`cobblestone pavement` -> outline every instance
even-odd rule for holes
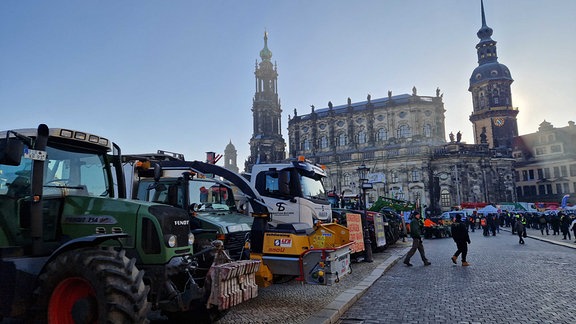
[[[404,243],[399,241],[394,245],[382,252],[373,254],[374,263],[360,262],[351,264],[352,273],[342,278],[340,282],[331,286],[304,284],[293,280],[282,284],[275,284],[269,287],[259,289],[258,297],[238,305],[229,310],[223,318],[217,322],[218,324],[239,323],[304,323],[309,322],[316,323],[323,321],[309,318],[322,311],[324,307],[333,302],[349,289],[354,289],[366,278],[372,275],[377,267],[388,267],[387,262],[394,262],[405,253],[406,249],[411,243],[409,239]],[[382,269],[374,280],[382,274]]]
[[[574,240],[562,240],[562,236],[542,235],[539,230],[528,229],[529,236],[524,245],[518,244],[518,237],[503,227],[496,236],[483,237],[481,230],[470,233],[472,242],[469,246],[468,260],[472,266],[464,267],[452,264],[450,257],[456,249],[452,239],[432,239],[424,241],[427,256],[433,265],[424,268],[417,253],[412,259],[413,267],[407,267],[399,261],[381,277],[346,311],[342,314],[337,322],[341,324],[366,323],[576,323],[576,257]]]

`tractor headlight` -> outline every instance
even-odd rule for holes
[[[168,247],[172,248],[177,246],[177,239],[176,235],[167,235],[166,238],[166,242],[168,246]]]
[[[192,246],[194,244],[195,238],[194,234],[193,233],[189,233],[188,236],[188,245]]]

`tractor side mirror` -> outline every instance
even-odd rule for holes
[[[15,166],[20,165],[22,156],[24,149],[24,144],[20,140],[16,139],[7,138],[0,141],[0,164]]]

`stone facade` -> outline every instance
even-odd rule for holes
[[[346,105],[334,106],[330,102],[327,108],[315,109],[309,114],[299,116],[295,110],[293,117],[289,117],[288,127],[290,148],[289,153],[291,157],[302,155],[326,166],[328,175],[325,186],[340,196],[355,196],[359,194],[359,179],[357,170],[363,162],[370,169],[369,180],[374,188],[367,193],[369,205],[379,197],[386,197],[415,203],[419,202],[422,207],[428,207],[430,212],[435,214],[466,202],[482,202],[504,200],[505,192],[512,196],[514,192],[512,177],[513,159],[495,156],[495,151],[486,144],[468,144],[461,142],[460,134],[450,136],[449,143],[445,138],[445,112],[440,91],[436,90],[436,96],[419,96],[414,87],[411,95],[405,94],[383,98],[372,100],[369,95],[366,101],[353,103],[349,99]],[[508,179],[507,186],[499,196],[492,188],[499,182],[504,183],[504,178]]]
[[[545,121],[540,124],[537,132],[520,136],[515,138],[513,155],[516,161],[515,170],[516,193],[519,201],[536,202],[560,202],[565,194],[571,194],[570,203],[576,203],[576,127],[573,121],[568,122],[568,126],[557,128]]]

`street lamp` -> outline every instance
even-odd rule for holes
[[[372,189],[372,183],[368,183],[368,176],[369,168],[365,166],[364,161],[361,166],[357,170],[359,177],[360,189],[362,190],[363,210],[362,217],[363,235],[365,248],[366,262],[373,262],[372,249],[369,232],[367,221],[367,212],[366,189]]]

